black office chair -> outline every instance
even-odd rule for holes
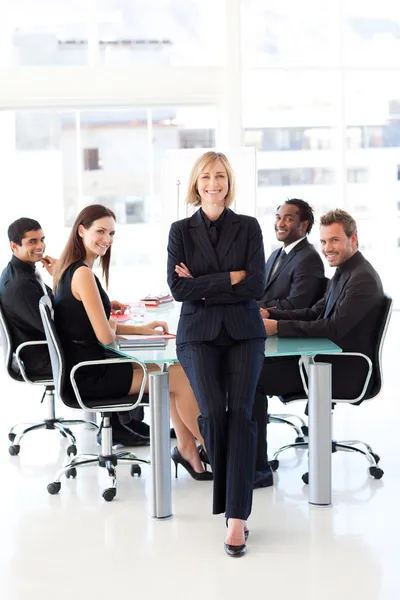
[[[76,455],[77,451],[76,446],[76,439],[73,433],[68,426],[78,424],[90,424],[97,428],[96,423],[80,419],[66,420],[55,415],[55,400],[54,385],[52,380],[39,377],[28,377],[21,355],[24,348],[31,346],[47,345],[46,340],[30,341],[20,344],[14,353],[12,349],[11,335],[4,312],[0,303],[0,335],[3,348],[4,365],[7,375],[15,381],[33,385],[44,386],[45,390],[42,397],[42,402],[46,399],[47,411],[47,418],[32,424],[22,423],[14,425],[9,432],[8,437],[12,444],[9,448],[10,455],[14,456],[19,454],[21,440],[27,433],[41,429],[54,430],[58,430],[63,437],[68,439],[69,443],[67,450],[67,456]],[[14,433],[22,428],[18,433]]]
[[[87,465],[96,465],[106,469],[112,480],[111,487],[104,490],[102,496],[107,501],[112,501],[116,494],[116,467],[119,462],[131,464],[131,475],[141,475],[140,462],[148,465],[150,461],[137,458],[132,452],[113,452],[111,417],[113,412],[129,411],[141,405],[147,377],[147,373],[145,365],[137,359],[116,358],[81,362],[74,366],[70,374],[70,383],[67,377],[62,347],[51,315],[51,299],[47,296],[43,296],[40,301],[39,306],[41,316],[48,345],[54,378],[54,383],[57,394],[63,403],[70,408],[100,413],[102,417],[102,441],[101,454],[79,454],[66,465],[59,470],[54,481],[47,486],[48,492],[53,495],[58,493],[61,488],[60,479],[64,473],[67,478],[75,478],[77,474],[77,468]],[[143,370],[143,377],[141,387],[137,396],[128,396],[116,399],[112,398],[92,399],[82,398],[75,379],[75,375],[79,369],[101,364],[121,363],[126,362],[137,365]]]
[[[363,402],[377,397],[381,391],[383,383],[382,360],[382,350],[390,320],[392,311],[393,301],[391,297],[385,294],[383,299],[380,319],[374,347],[375,351],[372,362],[369,357],[363,354],[355,352],[343,352],[335,356],[339,358],[350,356],[357,356],[363,358],[366,362],[368,366],[368,370],[362,390],[358,397],[351,399],[332,399],[333,402],[338,404],[342,403],[359,404]],[[374,452],[370,445],[359,440],[332,441],[332,442],[332,451],[333,453],[339,450],[351,452],[357,452],[365,456],[370,463],[369,472],[372,477],[380,480],[385,472],[377,465],[380,461],[379,455]],[[299,400],[307,400],[308,392],[305,370],[305,366],[300,359],[300,372],[302,379],[305,395],[293,394],[282,397],[282,402],[287,403]],[[308,448],[308,443],[303,441],[281,447],[274,455],[270,463],[271,468],[275,471],[279,468],[279,455],[284,451],[290,448]],[[302,477],[304,483],[308,484],[308,473],[304,473]],[[373,386],[369,386],[372,377]]]

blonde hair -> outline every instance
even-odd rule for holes
[[[186,203],[190,205],[199,206],[201,205],[201,199],[197,189],[197,181],[200,174],[209,164],[219,160],[225,168],[228,179],[228,192],[225,198],[225,206],[229,207],[234,200],[235,194],[235,184],[233,171],[230,163],[225,154],[218,152],[210,151],[205,153],[197,159],[191,171],[189,179],[188,189],[186,197]]]

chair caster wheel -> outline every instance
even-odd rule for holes
[[[369,471],[372,477],[379,480],[380,479],[383,477],[384,471],[378,467],[374,467],[374,466],[369,468]]]
[[[299,436],[295,438],[295,443],[301,443],[305,442],[305,441],[304,437],[300,436]]]
[[[302,431],[304,436],[308,437],[308,426],[304,425],[300,427]]]
[[[302,480],[304,483],[304,484],[308,485],[309,481],[309,473],[307,472],[302,475]]]
[[[74,466],[67,471],[66,470],[65,475],[67,479],[72,478],[76,478],[77,474],[77,470]]]
[[[371,454],[373,458],[374,458],[376,463],[378,464],[380,461],[380,456],[378,454],[372,453]]]
[[[16,436],[16,434],[14,433],[9,433],[8,436],[9,441],[12,442],[15,440]]]
[[[134,464],[136,465],[131,465],[130,473],[132,477],[134,477],[136,473],[140,478],[142,472],[141,469],[140,465],[138,465]]]
[[[20,445],[11,445],[8,450],[10,455],[13,456],[15,456],[19,454],[20,450]]]
[[[67,449],[67,455],[69,456],[74,455],[72,456],[76,456],[77,452],[77,449],[75,445],[69,445]]]
[[[279,460],[275,459],[270,461],[269,460],[269,464],[273,472],[277,471],[277,470],[279,466]]]
[[[102,494],[103,499],[108,502],[111,502],[114,498],[116,494],[116,489],[114,488],[109,488],[105,490],[104,490]]]
[[[52,495],[54,495],[58,493],[60,491],[61,487],[61,483],[59,482],[53,482],[49,484],[48,483],[47,489],[48,493]]]

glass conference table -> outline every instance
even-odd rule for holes
[[[280,338],[273,336],[266,340],[265,349],[265,357],[299,356],[303,358],[308,370],[309,400],[309,501],[310,505],[330,506],[332,494],[331,485],[331,365],[326,363],[313,363],[313,357],[318,354],[329,354],[340,353],[341,349],[329,340],[316,338]],[[170,365],[177,362],[175,340],[168,340],[164,349],[119,349],[115,347],[110,348],[125,357],[135,357],[145,363],[157,363],[161,371],[149,373],[149,397],[151,418],[150,423],[150,439],[152,482],[152,516],[159,519],[172,518],[170,446],[169,389],[169,377],[168,370]],[[168,317],[168,314],[158,312],[151,315],[158,319]]]

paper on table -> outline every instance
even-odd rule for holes
[[[144,335],[136,334],[130,334],[118,335],[119,339],[131,340],[132,341],[159,340],[164,340],[173,339],[177,336],[174,334],[169,333],[167,334]]]

